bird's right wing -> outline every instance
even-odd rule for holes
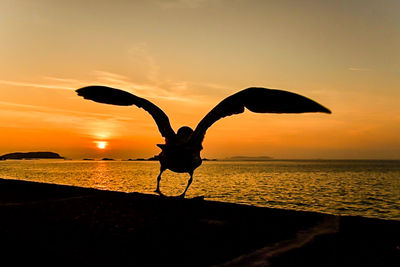
[[[138,97],[132,94],[125,91],[104,86],[88,86],[75,90],[78,94],[86,99],[101,103],[126,106],[134,105],[147,111],[152,116],[155,121],[162,136],[166,138],[175,138],[175,133],[171,126],[168,118],[166,114],[158,107],[149,101],[143,98]]]
[[[200,121],[192,135],[191,141],[193,145],[201,145],[205,134],[208,128],[214,123],[220,119],[231,115],[243,113],[246,108],[253,112],[260,113],[295,113],[316,112],[331,113],[331,111],[314,101],[301,95],[281,90],[252,87],[243,90],[226,98],[216,106]]]

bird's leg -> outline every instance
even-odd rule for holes
[[[184,198],[187,191],[193,180],[193,172],[188,173],[190,174],[190,178],[189,178],[187,186],[182,194],[178,196]]]
[[[156,190],[154,192],[158,193],[160,196],[163,195],[160,190],[160,185],[161,177],[162,173],[166,170],[165,169],[161,167],[160,170],[160,172],[157,178],[157,183]]]

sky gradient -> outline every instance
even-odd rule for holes
[[[69,158],[108,157],[121,159],[153,156],[160,151],[154,144],[164,143],[151,116],[139,108],[104,105],[84,100],[75,94],[74,89],[89,85],[107,85],[126,90],[150,100],[166,112],[175,131],[184,124],[194,128],[204,115],[221,100],[242,89],[253,86],[289,90],[306,96],[331,109],[333,114],[309,114],[287,115],[246,113],[220,120],[208,130],[204,143],[203,157],[220,158],[237,155],[259,156],[264,155],[280,158],[400,159],[400,2],[396,0],[372,1],[227,1],[220,0],[140,1],[47,1],[1,0],[0,8],[0,154],[18,151],[55,151]],[[104,149],[98,148],[99,142],[108,142]]]

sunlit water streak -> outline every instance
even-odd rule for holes
[[[292,161],[232,162],[227,161],[205,162],[195,172],[194,181],[186,196],[190,197],[202,195],[211,200],[238,203],[277,208],[314,211],[340,215],[356,215],[371,217],[400,220],[400,161],[310,161]],[[26,160],[20,161],[8,161],[0,161],[0,177],[97,188],[110,190],[130,192],[152,193],[155,188],[159,167],[159,162],[103,161]],[[187,182],[188,174],[178,174],[166,171],[161,182],[162,193],[176,195],[183,191]]]

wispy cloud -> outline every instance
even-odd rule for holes
[[[119,81],[123,80],[127,80],[128,78],[128,77],[118,74],[104,71],[98,70],[93,71],[93,73],[100,77],[104,77],[106,80],[106,78]]]
[[[15,86],[28,87],[41,88],[54,89],[69,90],[73,90],[74,88],[67,86],[60,85],[54,84],[45,84],[28,82],[12,81],[4,80],[0,80],[0,84]]]
[[[353,71],[357,71],[366,72],[373,71],[373,69],[367,68],[351,67],[349,68],[348,69],[348,70]]]
[[[35,105],[31,105],[0,101],[0,115],[7,128],[24,128],[53,129],[70,129],[68,130],[76,129],[75,131],[93,138],[100,138],[100,135],[104,135],[103,138],[111,138],[118,134],[122,129],[126,129],[129,125],[133,125],[145,127],[153,122],[150,121],[144,122],[139,118],[120,116],[121,115],[78,111],[54,108]]]
[[[226,95],[230,91],[227,86],[203,82],[194,82],[182,80],[172,80],[164,78],[160,74],[160,68],[146,43],[136,43],[127,51],[140,74],[141,82],[133,81],[128,77],[119,73],[116,73],[103,70],[94,70],[83,80],[74,79],[69,77],[53,77],[47,76],[41,77],[42,80],[33,82],[25,81],[20,81],[0,80],[0,84],[21,87],[26,87],[61,90],[74,90],[86,85],[102,85],[117,88],[128,91],[140,97],[146,98],[180,102],[192,105],[203,105],[207,100]],[[181,1],[164,1],[172,5],[184,5],[195,6],[207,1],[199,0],[187,1],[183,0]]]
[[[144,92],[150,93],[157,89],[161,89],[155,86],[146,84],[142,84],[130,81],[128,77],[122,75],[104,71],[96,70],[93,72],[94,76],[94,81],[96,84],[114,87],[132,92],[133,93],[146,93]],[[91,83],[87,82],[87,84],[93,84],[93,80]]]
[[[81,80],[53,77],[43,77],[43,82],[33,82],[0,80],[0,84],[19,87],[23,87],[40,88],[52,90],[75,90],[85,85],[102,85],[117,88],[128,91],[141,97],[148,98],[153,98],[184,102],[192,103],[200,101],[196,98],[196,94],[190,93],[189,82],[183,81],[173,82],[175,81],[161,81],[148,84],[139,83],[131,81],[128,77],[119,74],[97,70],[92,72],[94,77],[89,80]],[[200,85],[193,83],[195,87]],[[51,81],[51,83],[45,82],[47,81]]]
[[[160,7],[168,9],[169,8],[197,8],[208,2],[213,3],[218,2],[218,0],[212,0],[214,1],[206,0],[156,0],[156,2]]]
[[[148,98],[161,99],[173,101],[185,102],[194,104],[195,103],[201,102],[198,95],[195,94],[188,86],[193,85],[199,86],[199,84],[192,83],[185,81],[177,81],[161,80],[159,79],[155,82],[151,84],[147,84],[137,83],[132,81],[127,77],[122,75],[109,72],[95,70],[93,73],[96,77],[95,80],[97,84],[113,87],[125,90],[144,98]]]
[[[71,131],[92,138],[113,138],[118,135],[123,130],[127,128],[130,124],[119,121],[111,116],[108,118],[101,118],[90,116],[83,116],[75,114],[61,113],[50,112],[38,109],[39,110],[29,110],[29,112],[22,110],[6,110],[2,109],[0,112],[0,116],[4,118],[2,122],[6,122],[6,128],[21,129],[42,129],[45,131],[56,131],[61,128],[64,131]],[[141,125],[142,129],[149,123],[135,122],[135,126]]]
[[[32,112],[38,112],[52,114],[68,114],[72,116],[77,116],[82,118],[84,117],[88,118],[105,119],[111,119],[123,121],[131,121],[134,119],[130,117],[119,116],[101,113],[90,112],[86,112],[70,110],[54,108],[36,105],[30,105],[11,102],[0,101],[0,105],[2,108],[2,110],[7,110],[22,111],[26,113],[27,111]]]
[[[140,62],[140,64],[146,68],[147,68],[147,72],[146,75],[148,80],[154,83],[154,82],[158,82],[159,78],[159,72],[160,68],[156,61],[154,57],[149,51],[148,47],[146,43],[142,42],[143,43],[138,43],[134,45],[128,50],[128,54],[133,58],[135,62]]]
[[[55,77],[46,76],[42,78],[45,78],[43,79],[54,81],[63,83],[76,84],[81,82],[81,81],[74,79],[59,78]]]

